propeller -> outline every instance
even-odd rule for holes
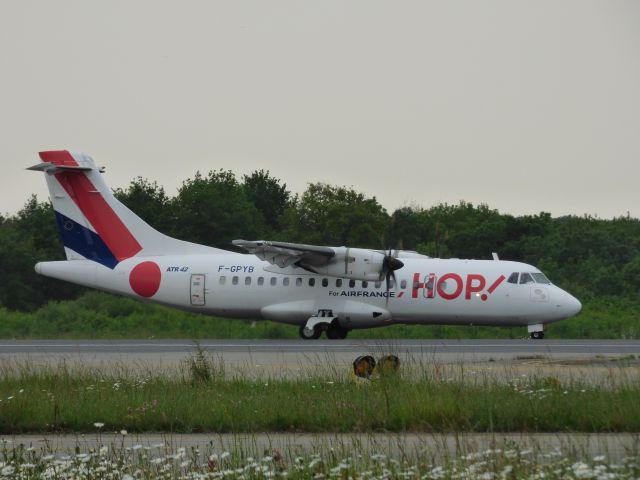
[[[381,277],[384,276],[386,284],[386,303],[388,304],[389,299],[390,283],[390,279],[393,278],[395,288],[396,282],[395,271],[403,267],[404,263],[398,259],[393,255],[393,251],[390,246],[388,253],[384,257],[382,264]],[[396,254],[397,256],[397,249]]]

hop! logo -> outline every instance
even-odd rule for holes
[[[474,293],[480,297],[482,301],[486,301],[488,297],[505,279],[504,275],[500,275],[489,287],[485,292],[487,282],[484,276],[479,274],[466,274],[466,281],[458,273],[447,273],[438,278],[436,274],[432,273],[424,277],[424,281],[420,282],[420,273],[414,273],[412,291],[412,298],[417,298],[422,289],[424,298],[434,298],[437,296],[445,300],[453,300],[459,297],[464,291],[464,298],[469,301]],[[453,288],[448,288],[451,283]]]

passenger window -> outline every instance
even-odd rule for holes
[[[517,284],[518,282],[518,272],[513,272],[509,277],[507,281],[508,283]]]
[[[362,287],[364,288],[368,288],[368,282],[366,281],[362,281]]]
[[[316,286],[315,285],[315,278],[309,278],[309,279],[308,283],[310,287]]]
[[[395,286],[395,282],[393,278],[390,278],[389,281],[389,288],[394,288]]]
[[[290,280],[289,277],[285,277],[284,279],[283,277],[283,284],[284,286],[288,286],[290,284]]]
[[[224,285],[226,282],[226,276],[220,276],[219,281],[220,285]]]
[[[251,277],[246,277],[245,280],[245,285],[251,285]]]
[[[298,278],[300,277],[296,278],[296,286],[298,286],[298,287],[302,286],[303,280],[302,282],[302,278]]]
[[[271,277],[270,280],[270,284],[271,286],[275,286],[277,283],[277,278],[275,277]]]
[[[379,289],[381,287],[381,283],[380,281],[376,281],[374,285],[376,289]]]
[[[258,277],[258,279],[257,284],[261,286],[264,284],[264,277]]]
[[[342,283],[342,279],[336,279],[336,287],[341,287],[343,282]]]
[[[232,279],[232,283],[233,285],[237,285],[239,281],[239,277],[237,276],[233,276]]]
[[[524,284],[533,283],[533,279],[531,275],[528,273],[521,273],[520,278],[520,284]]]
[[[350,288],[354,288],[355,286],[355,280],[351,279],[350,281],[349,279],[349,286]]]
[[[322,281],[322,286],[324,287],[328,287],[328,283],[329,283],[327,278],[323,278]]]
[[[402,289],[406,289],[407,285],[407,281],[404,279],[402,280],[401,280],[400,284],[400,288]]]

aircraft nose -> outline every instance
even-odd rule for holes
[[[571,295],[565,292],[566,299],[565,300],[565,309],[568,317],[576,315],[581,311],[582,305],[580,301]]]

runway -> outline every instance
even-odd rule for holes
[[[462,359],[467,356],[487,356],[500,359],[531,355],[588,357],[598,355],[633,355],[640,354],[640,340],[370,340],[314,341],[292,340],[203,340],[198,343],[205,350],[218,353],[277,354],[288,354],[305,355],[323,353],[335,353],[351,355],[358,355],[375,351],[393,351],[403,354],[436,355],[453,355]],[[122,355],[149,354],[162,356],[168,354],[188,354],[194,350],[195,342],[186,340],[37,340],[12,341],[2,340],[0,344],[0,355],[23,355],[34,354],[57,355],[65,354],[104,355]]]
[[[494,369],[514,366],[525,369],[539,369],[545,367],[570,366],[574,374],[578,368],[607,370],[613,365],[621,365],[620,360],[638,372],[640,364],[640,340],[528,340],[364,340],[320,341],[286,340],[203,340],[198,343],[203,350],[230,369],[251,373],[284,374],[316,367],[324,368],[328,365],[347,369],[357,356],[369,354],[377,358],[390,354],[398,356],[405,365],[459,365],[463,364]],[[157,369],[172,369],[180,366],[195,350],[195,343],[187,340],[45,340],[8,341],[3,339],[0,343],[0,362],[19,362],[26,361],[48,365],[64,362],[69,365],[100,366],[115,364],[122,366],[145,366]]]

